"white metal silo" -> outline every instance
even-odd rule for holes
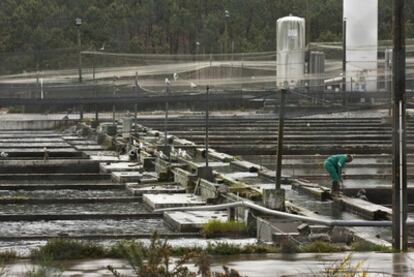
[[[277,87],[291,87],[300,85],[301,80],[303,80],[305,67],[305,19],[290,15],[289,16],[278,19],[276,24],[277,52]]]
[[[377,80],[378,54],[377,50],[378,44],[378,0],[344,0],[343,5],[343,15],[346,26],[346,70],[347,90],[372,91],[377,91]]]

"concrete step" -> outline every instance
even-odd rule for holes
[[[20,173],[6,174],[2,173],[0,176],[0,183],[4,183],[5,181],[22,180],[71,180],[75,181],[80,180],[110,180],[110,174],[88,173]]]
[[[153,209],[158,209],[174,207],[191,206],[201,205],[205,205],[206,201],[199,196],[189,193],[184,194],[143,194],[143,202]]]
[[[0,190],[12,190],[16,191],[23,190],[32,190],[30,191],[39,190],[121,190],[125,189],[125,184],[112,183],[100,182],[94,182],[94,181],[86,183],[78,182],[73,182],[75,181],[64,183],[48,182],[46,183],[42,180],[36,180],[39,182],[33,182],[31,181],[28,185],[27,181],[18,183],[13,180],[13,183],[9,182],[5,183],[0,183]]]
[[[217,220],[222,222],[226,222],[228,220],[228,216],[227,212],[219,211],[189,211],[187,212],[175,211],[173,212],[164,212],[164,218],[165,222],[174,230],[180,232],[196,232],[201,230],[202,226],[212,220]]]
[[[14,158],[17,157],[21,158],[22,157],[38,157],[42,158],[44,157],[44,153],[43,148],[0,148],[0,152],[6,152],[8,155],[8,159]],[[49,157],[59,157],[63,158],[70,157],[82,157],[83,153],[73,148],[48,148],[47,151]]]

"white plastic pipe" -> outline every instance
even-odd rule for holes
[[[229,203],[216,205],[202,206],[182,207],[159,209],[153,211],[156,212],[181,211],[202,211],[223,210],[227,208],[242,207],[250,208],[267,214],[278,216],[286,218],[293,219],[305,222],[319,224],[329,226],[342,226],[365,227],[388,227],[392,226],[392,221],[378,221],[356,220],[338,220],[315,218],[278,211],[266,208],[262,206],[255,204],[251,202],[243,201]],[[414,221],[408,219],[407,224],[409,226],[414,226]]]

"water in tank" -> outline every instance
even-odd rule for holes
[[[292,87],[299,86],[303,78],[305,67],[305,19],[290,15],[289,16],[278,19],[276,24],[277,52],[277,87]]]

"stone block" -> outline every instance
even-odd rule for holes
[[[285,209],[285,191],[282,189],[276,190],[278,189],[267,189],[263,190],[263,202],[266,207],[272,209],[282,211],[286,210]]]

